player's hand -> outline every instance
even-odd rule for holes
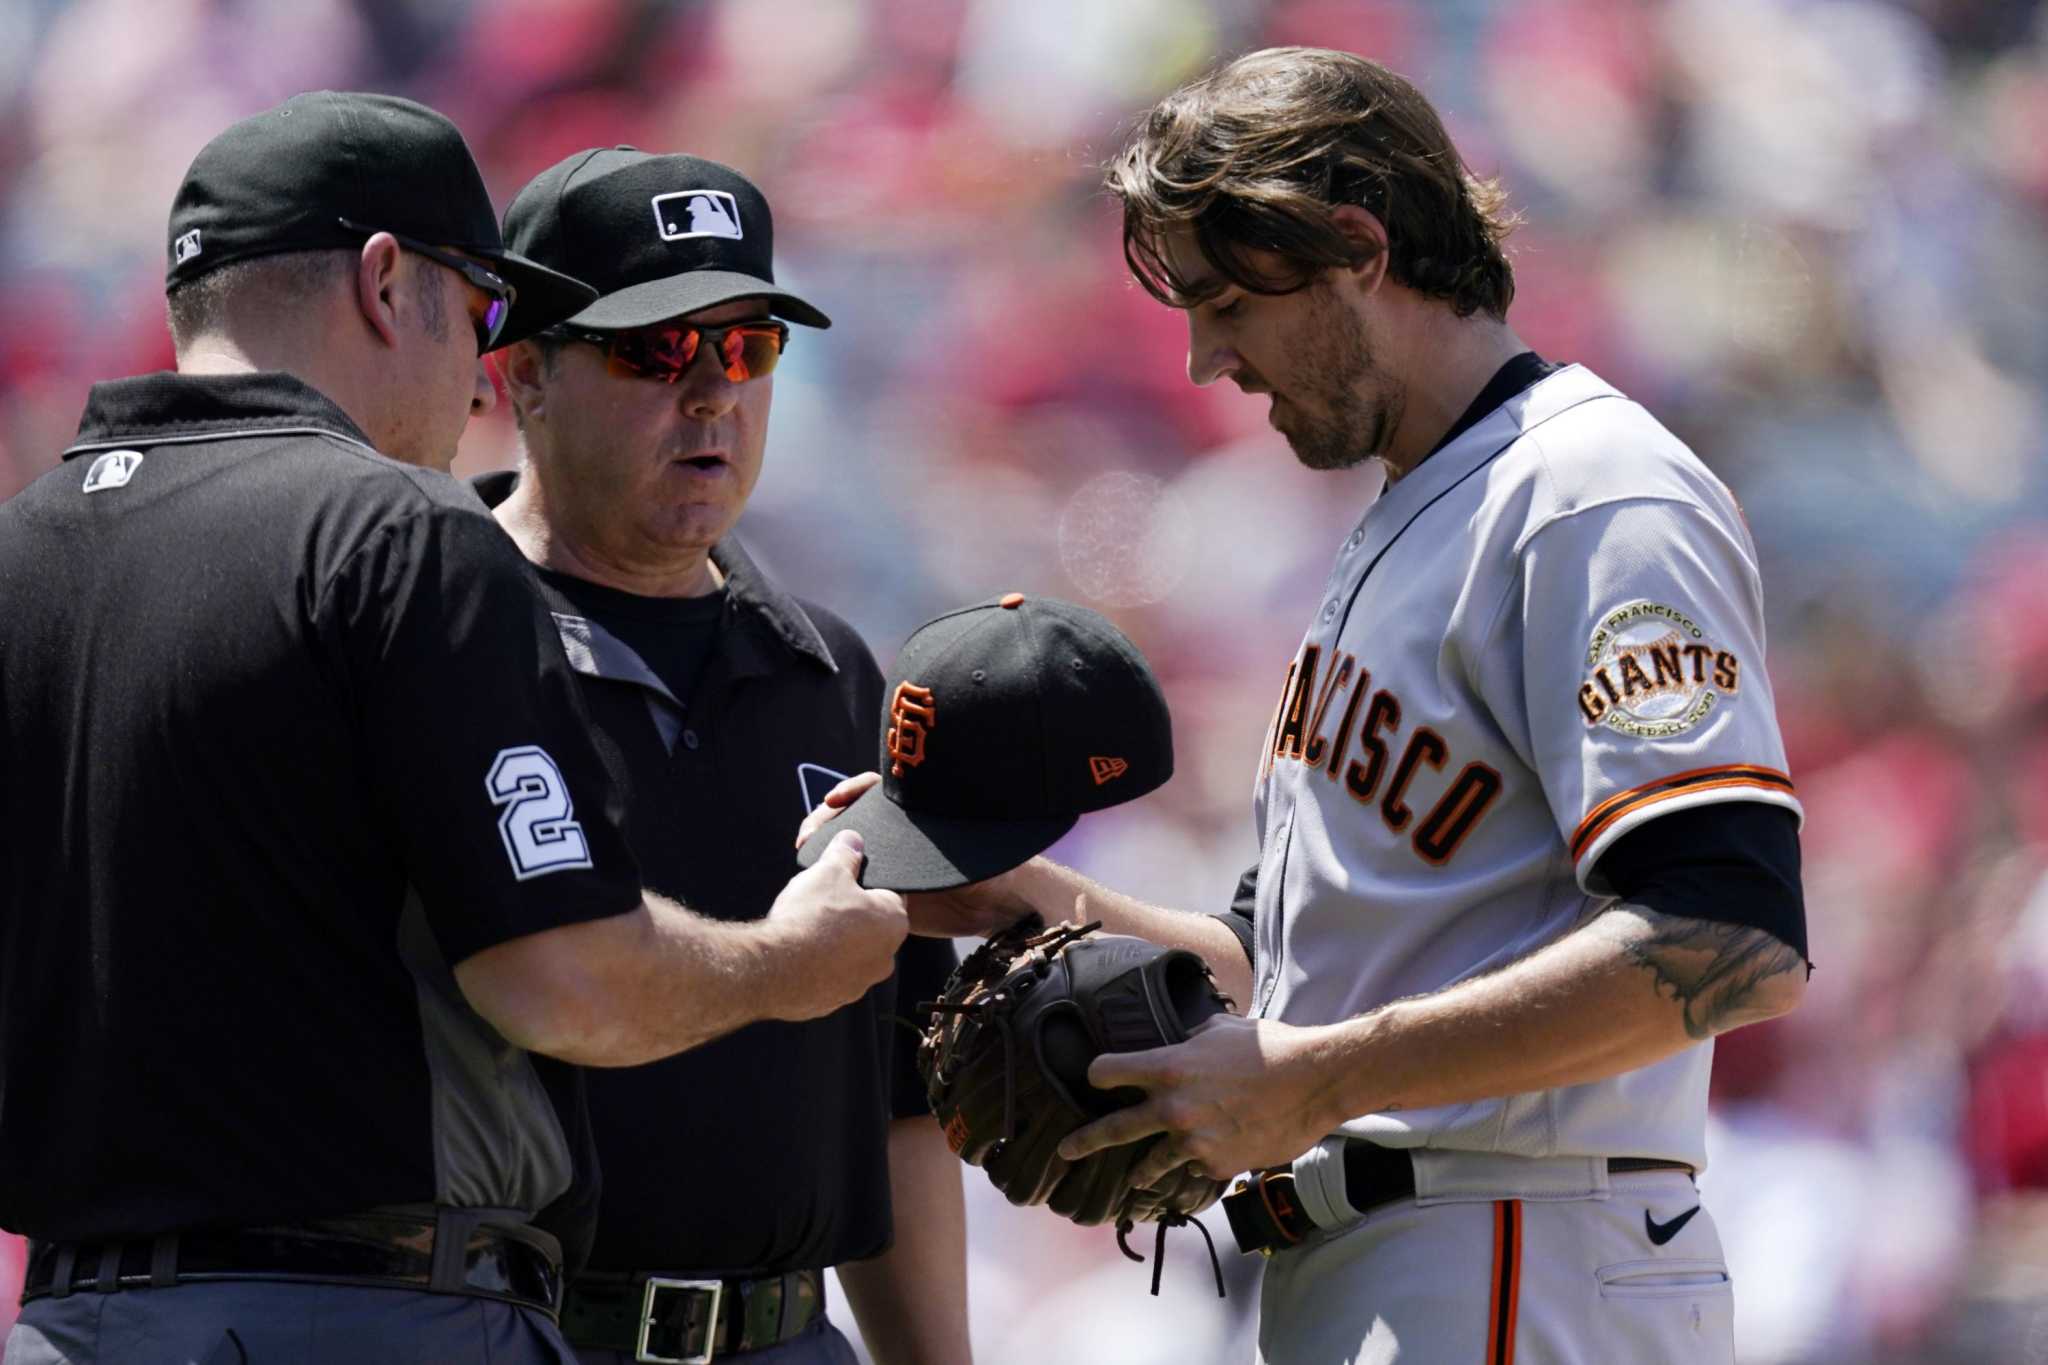
[[[912,933],[930,937],[986,937],[1012,925],[1037,908],[1017,893],[1022,868],[980,882],[942,891],[906,893],[905,899]]]
[[[911,933],[932,937],[986,936],[1009,926],[1036,908],[1018,893],[1019,873],[1011,872],[977,883],[945,891],[908,893],[905,897]],[[881,779],[877,772],[867,772],[845,779],[834,787],[801,823],[795,843],[800,848]]]
[[[777,897],[764,924],[777,951],[785,955],[788,971],[777,974],[786,990],[775,1015],[792,1021],[819,1017],[857,1000],[894,970],[896,952],[909,928],[902,898],[892,891],[864,889],[857,880],[864,856],[861,835],[849,829],[836,835],[816,864],[795,876]]]
[[[1345,1117],[1322,1112],[1330,1078],[1318,1074],[1314,1049],[1317,1030],[1266,1020],[1219,1014],[1196,1028],[1185,1043],[1146,1051],[1102,1054],[1089,1066],[1089,1083],[1105,1089],[1131,1085],[1146,1092],[1145,1100],[1077,1130],[1060,1143],[1059,1154],[1069,1160],[1156,1134],[1166,1135],[1132,1171],[1132,1184],[1146,1188],[1185,1163],[1214,1178],[1227,1178],[1242,1171],[1287,1163],[1325,1136]]]
[[[879,772],[869,771],[844,779],[828,792],[801,822],[794,845],[800,849],[811,837],[880,780]]]

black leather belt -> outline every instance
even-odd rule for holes
[[[778,1344],[799,1335],[825,1314],[825,1288],[822,1272],[808,1269],[754,1279],[704,1279],[654,1274],[589,1272],[570,1281],[560,1317],[563,1336],[576,1347],[617,1350],[654,1365],[697,1365]]]
[[[555,1315],[560,1292],[559,1258],[550,1247],[524,1240],[501,1229],[478,1227],[469,1232],[457,1263],[451,1250],[437,1278],[433,1218],[376,1213],[280,1225],[188,1230],[144,1240],[98,1244],[31,1241],[22,1302],[40,1297],[234,1280],[294,1281],[449,1292],[513,1302]]]
[[[1275,1167],[1247,1176],[1222,1202],[1240,1251],[1271,1253],[1300,1243],[1316,1226],[1296,1196],[1294,1175],[1289,1167]],[[1414,1165],[1409,1151],[1351,1139],[1344,1148],[1346,1201],[1362,1215],[1392,1203],[1414,1199],[1416,1192]],[[1694,1171],[1689,1164],[1665,1159],[1620,1157],[1607,1159],[1609,1174],[1663,1170]]]

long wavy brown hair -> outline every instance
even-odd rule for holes
[[[1288,46],[1251,53],[1172,92],[1149,111],[1125,147],[1106,167],[1106,187],[1122,202],[1124,254],[1139,282],[1160,301],[1183,309],[1215,295],[1229,283],[1266,295],[1305,288],[1331,267],[1362,265],[1372,254],[1336,226],[1334,207],[1362,204],[1387,228],[1390,276],[1412,290],[1447,301],[1461,318],[1479,311],[1504,319],[1514,291],[1513,272],[1501,245],[1517,221],[1497,180],[1478,178],[1467,168],[1427,98],[1403,77],[1367,58],[1332,50]],[[1186,228],[1214,274],[1193,278],[1175,270],[1162,245],[1167,235]],[[1276,254],[1279,266],[1262,270],[1251,254],[1256,249]]]

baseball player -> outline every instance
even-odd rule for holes
[[[911,905],[914,928],[983,929],[1025,904],[1058,916],[1076,902],[1112,928],[1202,949],[1247,1013],[1215,1019],[1180,1047],[1098,1058],[1093,1083],[1142,1088],[1148,1098],[1069,1137],[1068,1157],[1162,1133],[1134,1178],[1140,1184],[1182,1164],[1251,1177],[1225,1204],[1241,1245],[1270,1252],[1262,1295],[1260,1358],[1281,1365],[1337,1361],[1575,1365],[1731,1361],[1731,1286],[1712,1220],[1697,1197],[1713,1036],[1794,1008],[1808,975],[1794,799],[1764,668],[1761,593],[1751,537],[1728,490],[1648,413],[1584,368],[1544,362],[1506,324],[1513,288],[1501,191],[1470,176],[1424,95],[1386,68],[1343,52],[1286,48],[1251,54],[1171,94],[1147,115],[1107,176],[1124,209],[1126,255],[1141,283],[1189,320],[1189,377],[1262,395],[1298,459],[1320,470],[1380,461],[1388,482],[1339,549],[1286,678],[1257,768],[1255,810],[1261,853],[1229,914],[1207,919],[1147,907],[1041,861],[975,891]]]
[[[566,1189],[579,1158],[572,1119],[550,1100],[533,1053],[599,1065],[647,1061],[763,1018],[816,1019],[858,999],[891,971],[905,921],[896,897],[857,888],[857,839],[790,884],[762,923],[722,924],[642,889],[561,643],[516,549],[446,467],[469,412],[492,402],[480,355],[580,311],[595,291],[506,249],[480,175],[457,129],[431,109],[394,97],[316,91],[233,125],[198,154],[172,207],[168,299],[179,370],[96,385],[65,461],[0,508],[0,981],[0,1224],[31,1237],[23,1311],[6,1344],[9,1365],[109,1362],[561,1361],[559,1245],[531,1217]]]

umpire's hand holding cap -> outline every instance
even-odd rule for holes
[[[879,782],[846,808],[831,828],[859,830],[868,854],[862,884],[899,891],[933,891],[981,881],[1008,871],[1043,851],[1074,826],[1081,816],[1154,791],[1172,775],[1170,715],[1157,682],[1139,651],[1113,624],[1091,610],[1058,599],[1015,594],[939,616],[910,636],[886,681]],[[821,855],[828,840],[813,836],[799,849],[798,860],[807,867]]]
[[[279,106],[236,123],[214,138],[196,157],[177,193],[170,217],[167,293],[233,261],[274,253],[356,246],[378,232],[389,232],[413,249],[453,249],[486,263],[517,292],[491,344],[496,349],[529,336],[588,306],[596,291],[578,280],[507,250],[479,169],[456,125],[434,110],[400,97],[370,93],[319,91],[296,95]]]
[[[760,298],[773,316],[814,328],[830,327],[830,319],[815,306],[776,284],[773,267],[773,221],[766,198],[744,175],[721,163],[682,154],[655,154],[624,146],[580,151],[542,172],[516,195],[505,216],[505,236],[512,246],[531,258],[574,270],[598,288],[599,299],[567,321],[593,331],[631,330],[738,300]]]

